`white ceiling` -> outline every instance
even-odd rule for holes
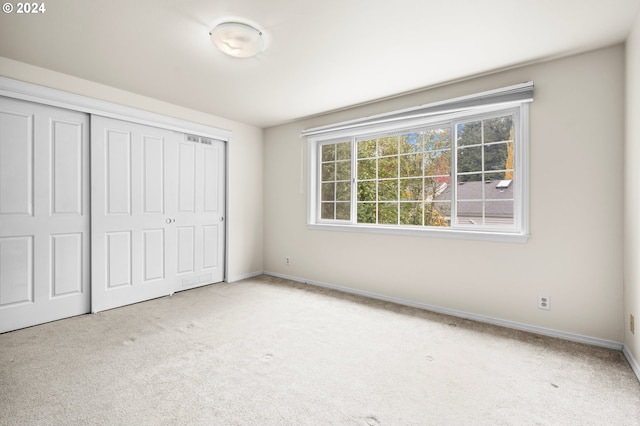
[[[265,127],[442,83],[516,65],[603,47],[624,41],[640,6],[639,0],[206,0],[45,0],[46,12],[38,15],[0,14],[0,56],[31,64],[241,122]],[[236,18],[255,25],[264,32],[267,49],[256,58],[234,59],[218,51],[209,40],[209,29],[227,18]]]

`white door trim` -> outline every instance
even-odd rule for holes
[[[0,77],[0,95],[73,110],[132,122],[171,130],[203,136],[229,142],[231,138],[232,131],[217,128],[188,121],[117,104],[85,96],[11,79],[4,77]]]

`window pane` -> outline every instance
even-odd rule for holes
[[[446,190],[450,188],[448,183],[449,179],[448,177],[436,177],[432,178],[425,178],[424,183],[424,196],[426,200],[441,200],[450,199],[443,197],[444,193],[450,194],[450,190],[448,191]]]
[[[500,170],[504,170],[507,168],[506,164],[508,155],[507,144],[505,143],[503,144],[502,143],[498,144],[488,145],[484,147],[484,171]]]
[[[350,210],[351,210],[349,202],[339,202],[341,203],[336,203],[336,219],[339,220],[350,220]]]
[[[457,195],[457,200],[481,200],[483,197],[483,190],[484,182],[480,180],[482,175],[478,174],[472,175],[460,176],[471,179],[465,182],[459,182],[456,189]]]
[[[351,162],[349,161],[342,161],[336,163],[336,180],[351,180]]]
[[[366,181],[364,182],[358,182],[357,188],[358,196],[358,201],[376,201],[376,181]]]
[[[336,185],[336,200],[339,201],[350,201],[351,197],[351,183],[349,182],[338,182]]]
[[[450,203],[430,202],[424,204],[424,218],[426,226],[435,226],[444,227],[449,226],[450,207]]]
[[[322,181],[334,181],[335,179],[335,163],[324,163],[326,164],[322,164]]]
[[[425,153],[424,158],[424,176],[450,175],[451,169],[451,151],[449,150],[447,151],[438,151]]]
[[[378,159],[378,178],[394,178],[398,176],[398,159],[397,155],[392,157],[386,157]]]
[[[358,158],[371,158],[376,157],[376,140],[374,139],[372,140],[364,140],[358,142]]]
[[[491,119],[484,120],[484,143],[513,140],[513,123],[512,116],[505,116]]]
[[[400,199],[409,201],[412,200],[423,200],[423,183],[422,178],[412,179],[404,179],[400,180]]]
[[[458,201],[456,207],[457,205],[457,225],[483,225],[483,205],[482,201]]]
[[[514,175],[514,144],[513,115],[501,116],[480,121],[458,125],[458,142],[462,147],[458,149],[457,199],[457,224],[472,226],[510,226],[514,225],[514,188],[512,180]],[[473,143],[481,143],[481,146],[468,146]]]
[[[393,201],[398,200],[398,180],[379,180],[378,183],[378,200],[383,201]]]
[[[482,146],[475,146],[477,147],[460,148],[458,149],[457,160],[458,169],[458,173],[482,171]]]
[[[403,177],[422,176],[422,168],[423,154],[410,154],[400,156],[400,176]]]
[[[358,180],[369,179],[376,179],[376,168],[377,160],[372,159],[370,160],[358,160]]]
[[[321,205],[321,218],[324,219],[334,219],[334,203],[327,203],[323,202]]]
[[[335,145],[333,144],[325,144],[327,145],[322,145],[322,161],[324,162],[329,161],[333,161],[335,158]]]
[[[344,142],[342,143],[338,143],[336,146],[336,160],[350,160],[351,158],[351,142]]]
[[[493,226],[510,226],[514,224],[514,202],[511,200],[501,200],[499,201],[487,200],[485,204],[485,224]]]
[[[393,155],[398,153],[398,136],[389,136],[391,137],[386,137],[378,139],[378,150],[380,156],[384,156]]]
[[[422,225],[422,212],[423,208],[422,203],[400,203],[400,225],[415,225],[419,226]]]
[[[321,200],[324,201],[334,201],[335,199],[335,183],[331,182],[332,183],[323,183],[322,186],[322,196]]]
[[[376,224],[376,203],[365,203],[357,202],[357,223],[363,223]]]
[[[428,130],[425,134],[425,151],[430,151],[447,149],[451,149],[451,133],[450,128],[446,127],[444,128],[432,129]]]
[[[482,121],[476,121],[474,122],[462,123],[458,123],[456,127],[457,133],[457,145],[460,146],[479,144],[483,143],[482,142]]]
[[[421,132],[414,132],[410,133],[407,133],[400,136],[400,153],[413,153],[422,151],[423,147],[423,142],[424,134]]]
[[[379,214],[378,223],[383,224],[398,224],[398,203],[378,203]]]
[[[321,181],[319,198],[320,204],[320,218],[328,220],[348,220],[350,215],[351,183],[351,141],[346,142],[328,143],[321,145],[320,177]],[[336,201],[343,201],[337,204]]]

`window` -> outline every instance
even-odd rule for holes
[[[310,154],[309,225],[314,228],[434,235],[524,241],[527,235],[526,201],[527,111],[528,100],[460,108],[416,117],[413,111],[393,115],[393,120],[367,118],[362,126],[347,123],[308,137]]]
[[[352,179],[351,168],[351,141],[346,142],[324,143],[319,146],[320,152],[321,170],[320,180],[321,190],[321,210],[320,215],[322,219],[335,220],[350,220],[351,214],[351,183]]]

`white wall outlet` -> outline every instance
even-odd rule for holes
[[[291,264],[291,258],[290,256],[286,256],[285,258],[285,262],[287,266],[290,266]]]
[[[550,296],[546,295],[538,295],[538,309],[546,310],[550,310]]]

